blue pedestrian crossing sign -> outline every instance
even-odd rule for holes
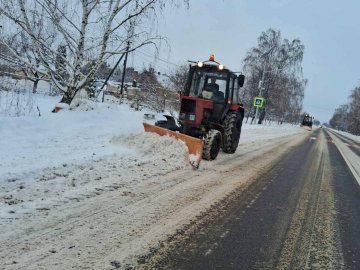
[[[263,107],[264,103],[264,98],[259,97],[255,97],[254,100],[253,106],[255,107],[259,107],[259,108]]]

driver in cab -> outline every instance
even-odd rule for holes
[[[216,82],[216,78],[215,77],[211,77],[211,82],[206,85],[206,89],[212,91],[213,93],[217,93],[215,92],[219,91],[219,86]]]
[[[219,86],[216,82],[216,78],[215,77],[211,77],[210,79],[210,83],[208,83],[205,85],[205,89],[204,89],[206,92],[202,94],[204,98],[211,99],[215,101],[216,102],[223,102],[224,100],[224,93],[219,90]],[[208,93],[210,94],[207,94]]]

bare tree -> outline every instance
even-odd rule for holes
[[[45,75],[46,71],[41,69],[41,62],[40,57],[37,53],[37,51],[33,49],[31,38],[24,29],[17,24],[11,24],[11,29],[6,24],[6,29],[10,29],[1,36],[0,40],[0,44],[7,48],[8,52],[7,54],[1,54],[0,57],[13,65],[17,71],[22,71],[26,79],[33,82],[33,93],[36,93],[38,84],[41,79],[46,79]],[[55,36],[54,30],[48,27],[48,21],[46,18],[46,10],[35,1],[33,4],[33,11],[29,15],[29,26],[33,29],[32,34],[34,39],[41,40],[48,46],[54,42]],[[14,7],[9,4],[17,4],[5,1],[2,5],[7,8],[12,16],[19,21],[19,17],[14,8]],[[0,12],[1,10],[1,4],[0,6]]]
[[[187,80],[189,69],[188,65],[184,64],[172,70],[171,70],[165,75],[167,80],[166,79],[167,87],[175,93],[184,91]]]
[[[70,104],[78,91],[87,87],[93,80],[95,74],[102,64],[128,51],[132,51],[147,44],[157,44],[162,38],[154,33],[147,22],[153,19],[157,11],[163,9],[166,0],[114,0],[110,1],[90,0],[56,0],[36,0],[32,1],[18,0],[2,0],[0,6],[0,12],[9,20],[20,28],[30,40],[32,54],[38,57],[41,68],[45,69],[51,81],[63,94],[62,102]],[[49,43],[44,34],[39,36],[39,22],[46,20],[46,26],[54,31],[55,42]],[[38,9],[33,8],[33,1],[44,11],[44,15],[31,16],[38,13]],[[61,43],[66,49],[66,57],[58,52],[57,48]],[[88,66],[88,74],[82,74],[82,67]],[[63,75],[58,71],[62,69]]]
[[[272,118],[276,118],[280,121],[293,121],[298,118],[302,108],[302,102],[304,95],[304,90],[307,82],[302,76],[302,62],[304,50],[304,46],[298,38],[291,41],[281,38],[281,33],[272,29],[268,29],[267,31],[262,33],[258,40],[258,45],[248,51],[244,60],[244,69],[247,78],[243,97],[243,101],[250,109],[252,106],[252,101],[255,96],[259,95],[259,89],[262,88],[262,95],[266,100],[266,113]]]
[[[348,124],[348,128],[351,133],[356,135],[360,135],[360,87],[357,87],[351,91],[349,107]]]
[[[189,65],[183,64],[171,70],[165,74],[166,80],[165,79],[166,95],[166,109],[174,116],[179,112],[180,108],[180,93],[184,91],[187,81],[189,70]]]
[[[344,131],[347,131],[348,129],[348,123],[349,109],[349,105],[342,105],[336,109],[334,114],[330,120],[329,123],[332,128]]]
[[[341,106],[336,109],[332,117],[329,122],[330,126],[335,129],[346,131],[356,135],[360,135],[360,86],[353,88],[349,97],[349,103]]]
[[[158,112],[162,112],[165,110],[166,100],[166,94],[165,89],[162,84],[158,80],[157,73],[151,65],[147,68],[143,68],[143,70],[139,73],[137,77],[139,84],[141,84],[141,91],[138,96],[138,102],[144,106],[149,108]]]

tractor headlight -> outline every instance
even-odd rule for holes
[[[195,115],[194,114],[190,114],[189,116],[189,120],[192,121],[196,120],[195,119]]]
[[[221,70],[225,69],[224,68],[224,65],[220,64],[219,66],[218,64],[218,69]]]

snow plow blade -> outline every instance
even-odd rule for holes
[[[304,125],[300,125],[301,128],[302,126],[305,130],[312,131],[312,127],[311,127]]]
[[[153,125],[147,123],[143,123],[144,128],[146,132],[151,132],[156,133],[161,136],[170,136],[182,141],[185,143],[188,149],[189,157],[189,161],[191,165],[195,168],[198,168],[202,157],[202,151],[203,147],[201,139],[196,138],[177,132],[173,131]]]

